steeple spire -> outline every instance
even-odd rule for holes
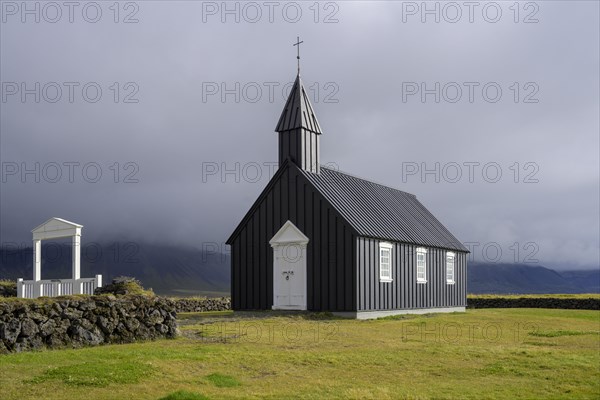
[[[279,165],[289,158],[301,168],[307,171],[319,174],[320,169],[319,164],[319,136],[323,133],[315,114],[307,93],[302,83],[299,72],[299,63],[300,57],[298,48],[297,58],[298,60],[298,74],[285,105],[277,125],[275,131],[279,133]],[[303,43],[298,39],[296,45]]]
[[[322,132],[311,104],[307,93],[302,83],[300,76],[298,75],[291,90],[280,118],[275,131],[278,132],[288,131],[294,129],[303,128],[316,134],[321,134]]]

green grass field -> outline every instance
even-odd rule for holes
[[[367,321],[332,319],[325,315],[314,315],[278,317],[265,313],[252,318],[233,316],[230,312],[180,315],[182,336],[177,339],[126,345],[115,345],[75,350],[61,350],[0,356],[0,395],[1,399],[172,399],[270,398],[409,399],[444,398],[555,399],[600,398],[600,312],[579,310],[517,309],[476,309],[463,313],[397,317]]]

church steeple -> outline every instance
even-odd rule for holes
[[[307,93],[298,74],[289,95],[275,131],[279,133],[279,162],[280,166],[288,157],[301,168],[312,173],[319,173],[319,136],[322,132],[311,104]]]

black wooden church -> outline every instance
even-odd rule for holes
[[[279,139],[279,168],[227,241],[231,248],[231,285],[233,310],[264,310],[271,309],[329,311],[350,317],[367,318],[404,313],[464,311],[466,304],[466,267],[467,249],[411,194],[328,168],[322,167],[319,162],[321,128],[298,73],[276,128]]]

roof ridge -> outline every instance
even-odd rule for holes
[[[358,176],[338,169],[329,168],[329,167],[320,166],[321,169],[323,169],[331,171],[337,173],[343,174],[353,178],[358,179],[389,189],[408,195],[412,196],[412,197],[416,198],[416,195],[387,185]]]

